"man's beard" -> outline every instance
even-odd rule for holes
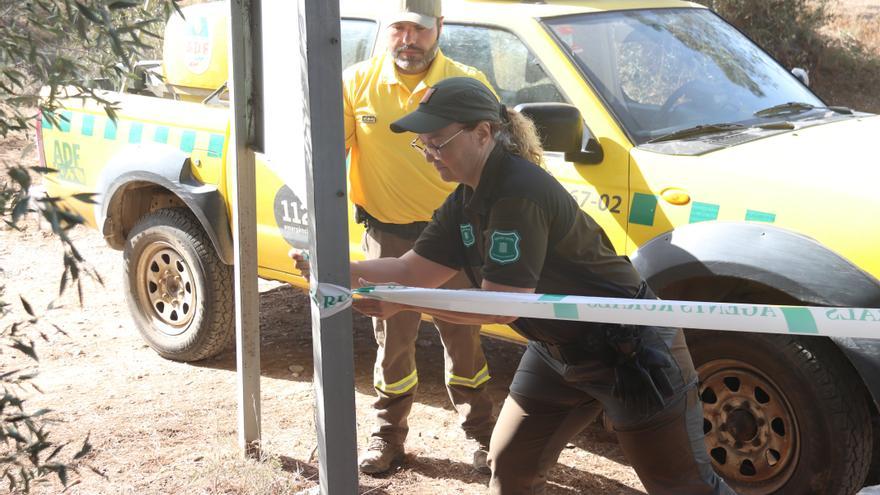
[[[407,72],[414,73],[422,72],[428,68],[436,56],[439,48],[439,42],[435,42],[430,48],[421,54],[421,58],[406,59],[402,57],[402,52],[406,50],[419,49],[411,45],[404,45],[398,48],[393,51],[393,57],[397,66],[401,69]]]

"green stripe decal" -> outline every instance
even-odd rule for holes
[[[65,111],[60,114],[59,120],[59,129],[63,132],[69,132],[71,128],[72,116],[71,112]]]
[[[196,135],[194,131],[184,131],[181,138],[180,145],[180,150],[187,152],[192,152],[194,148]]]
[[[802,308],[781,308],[787,324],[789,332],[794,333],[800,333],[817,334],[818,330],[815,319],[809,309],[801,307]]]
[[[219,158],[223,155],[222,154],[224,142],[224,135],[211,134],[208,149],[208,157]]]
[[[82,130],[81,128],[82,135],[87,136],[92,136],[94,128],[94,116],[90,115],[86,115],[83,117]]]
[[[631,223],[648,226],[653,226],[657,203],[657,196],[639,193],[635,193],[633,198],[629,220]]]
[[[578,319],[579,315],[576,304],[555,303],[557,304],[553,304],[554,313],[556,318],[571,319]]]
[[[115,140],[117,133],[117,125],[113,120],[108,118],[106,121],[104,133],[104,138],[110,140]]]
[[[129,143],[136,144],[141,142],[143,131],[143,124],[135,122],[132,125],[129,131],[129,135],[128,139]]]
[[[753,210],[747,210],[745,218],[746,221],[750,221],[770,223],[774,223],[777,216],[773,213],[770,213]]]
[[[712,221],[717,219],[720,208],[720,206],[716,204],[694,202],[692,205],[690,214],[689,223],[696,223],[706,221]]]
[[[540,296],[538,300],[541,301],[559,301],[563,300],[563,299],[568,296],[563,295],[545,294]]]
[[[164,126],[160,126],[155,129],[153,141],[159,143],[167,143],[168,139],[169,132],[169,128]]]

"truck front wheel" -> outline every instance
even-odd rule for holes
[[[869,412],[861,382],[853,369],[833,343],[824,338],[690,330],[687,334],[687,341],[700,377],[700,392],[703,403],[705,442],[715,470],[741,495],[774,493],[848,495],[858,492],[867,473],[872,434]]]
[[[130,232],[124,248],[126,296],[134,320],[142,336],[156,352],[167,359],[190,362],[212,357],[231,346],[234,335],[233,269],[219,259],[201,225],[189,211],[181,208],[171,208],[154,211],[142,218]]]

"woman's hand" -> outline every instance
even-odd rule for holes
[[[354,309],[365,315],[382,319],[388,319],[400,312],[409,310],[411,306],[396,303],[361,297],[354,298],[352,302]],[[363,278],[359,278],[358,282],[361,287],[372,287],[380,284],[364,280]],[[380,285],[399,285],[394,283],[384,283]]]
[[[388,319],[401,312],[407,310],[408,306],[396,303],[361,297],[353,299],[352,303],[354,309],[367,316],[374,317],[381,319]]]
[[[308,254],[306,251],[295,248],[291,248],[288,253],[288,256],[294,261],[296,269],[300,270],[302,277],[306,279],[310,279],[310,266]]]

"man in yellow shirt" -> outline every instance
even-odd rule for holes
[[[489,86],[485,76],[477,70],[446,58],[437,47],[442,24],[441,0],[390,0],[394,5],[385,23],[386,51],[350,68],[344,72],[344,110],[346,146],[350,153],[350,196],[357,209],[358,220],[367,226],[363,246],[368,258],[397,257],[410,250],[435,210],[453,190],[455,184],[444,181],[419,151],[410,146],[409,137],[391,132],[389,124],[415,110],[422,99],[430,97],[430,88],[440,80],[459,76],[474,77]],[[361,454],[358,465],[362,472],[373,474],[385,472],[405,455],[403,446],[408,430],[407,417],[411,409],[418,383],[415,359],[415,346],[420,320],[419,313],[405,312],[386,320],[374,319],[375,336],[379,346],[374,372],[374,384],[378,397],[374,405],[377,421],[368,446]],[[493,407],[485,386],[489,378],[488,367],[480,344],[479,325],[455,325],[435,319],[445,350],[447,389],[467,437],[477,443],[473,460],[475,469],[487,474],[486,453],[494,422]],[[470,286],[460,273],[447,287],[458,288]]]

